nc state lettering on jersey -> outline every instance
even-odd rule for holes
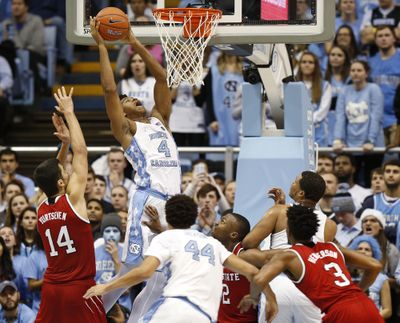
[[[41,224],[43,224],[48,221],[51,220],[61,220],[66,221],[67,212],[52,212],[50,213],[46,213],[39,218],[39,222],[40,220]]]
[[[337,259],[338,255],[337,252],[336,252],[329,250],[325,249],[327,250],[322,250],[316,253],[313,253],[309,256],[308,261],[314,264],[320,259],[327,257],[329,257]]]
[[[223,279],[226,281],[240,281],[240,277],[239,273],[223,273]]]

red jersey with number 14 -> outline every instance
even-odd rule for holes
[[[295,251],[299,257],[303,267],[303,274],[299,281],[294,282],[299,290],[303,292],[314,304],[320,308],[322,312],[326,312],[334,304],[352,297],[356,295],[364,295],[367,300],[368,298],[361,290],[361,289],[352,282],[351,277],[346,267],[344,257],[342,253],[334,243],[316,243],[312,248],[301,244],[295,244],[289,249]]]
[[[44,282],[53,283],[73,282],[79,280],[94,279],[95,275],[95,267],[94,244],[90,225],[89,221],[83,218],[75,211],[66,194],[55,197],[55,202],[51,205],[47,199],[40,204],[38,208],[38,223],[37,227],[43,242],[45,252],[48,264],[44,277]]]
[[[251,307],[247,312],[241,314],[238,305],[243,297],[244,296],[250,293],[250,284],[246,277],[241,275],[226,268],[223,268],[223,288],[218,317],[218,323],[244,323],[257,322],[257,311]],[[241,243],[238,243],[234,248],[232,252],[233,254],[238,255],[243,249]]]

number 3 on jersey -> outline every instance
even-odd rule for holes
[[[69,254],[76,252],[76,250],[74,246],[73,248],[74,241],[70,239],[70,238],[66,224],[60,228],[57,239],[57,244],[59,248],[67,247],[65,251],[68,255]],[[50,255],[52,257],[58,256],[60,254],[55,249],[53,241],[49,227],[45,232],[45,236],[46,236],[49,242],[50,250],[51,250]]]
[[[348,279],[344,274],[342,270],[339,265],[333,262],[324,265],[324,269],[327,271],[330,271],[330,269],[334,269],[334,276],[340,278],[339,280],[335,280],[334,282],[337,286],[342,287],[350,285],[350,281]]]

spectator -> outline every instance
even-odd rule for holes
[[[16,322],[33,323],[35,320],[35,314],[29,307],[24,304],[19,304],[20,298],[20,294],[16,285],[11,281],[6,280],[0,283],[0,306],[1,304],[0,313],[0,322]]]
[[[332,200],[333,198],[336,194],[338,187],[338,180],[335,174],[327,172],[320,174],[323,179],[324,179],[326,186],[325,191],[323,196],[320,200],[318,204],[322,212],[326,214],[329,218],[334,219],[335,217],[334,210],[333,212],[332,205]]]
[[[89,167],[88,168],[88,173],[86,185],[85,190],[85,200],[90,200],[88,199],[94,198],[93,193],[95,181],[95,174],[93,168]]]
[[[350,59],[348,54],[346,50],[342,47],[337,45],[331,47],[328,56],[328,62],[327,69],[325,75],[325,80],[329,82],[331,86],[332,90],[332,97],[331,104],[328,115],[328,145],[332,147],[333,140],[333,136],[336,120],[336,109],[337,101],[339,94],[343,88],[344,85],[348,83],[349,79],[350,65]]]
[[[181,192],[184,192],[187,187],[192,181],[192,174],[191,172],[187,172],[183,174],[182,173],[181,186]]]
[[[0,56],[0,145],[6,144],[5,143],[6,138],[5,138],[9,124],[11,111],[10,110],[9,101],[11,94],[13,83],[13,75],[11,67],[6,59],[2,56]]]
[[[296,19],[299,20],[310,20],[314,18],[312,14],[310,9],[309,0],[296,0]]]
[[[35,187],[33,181],[29,178],[25,176],[15,173],[19,166],[18,156],[17,153],[9,148],[4,148],[0,153],[0,175],[2,180],[6,185],[11,179],[16,179],[22,182],[25,188],[25,194],[30,198],[34,196],[35,192]]]
[[[37,230],[37,220],[38,222],[36,210],[34,207],[27,207],[21,212],[20,219],[17,225],[16,236],[17,240],[20,245],[20,254],[25,257],[28,258],[31,253],[37,248],[39,238]]]
[[[29,202],[27,198],[23,193],[20,193],[15,195],[10,199],[9,204],[6,215],[5,225],[13,228],[15,233],[16,232],[20,219],[22,213],[28,206],[29,208]]]
[[[96,199],[91,199],[87,201],[87,209],[88,219],[89,219],[92,231],[93,239],[95,240],[101,237],[101,222],[103,218],[104,213],[101,201],[100,201]]]
[[[217,205],[220,198],[220,194],[216,187],[210,184],[206,184],[201,187],[201,189],[197,192],[197,196],[199,208],[198,218],[197,216],[196,222],[192,227],[192,229],[198,230],[206,235],[210,235],[214,224],[220,217],[220,215],[216,210]]]
[[[336,194],[332,199],[331,207],[333,212],[335,212],[335,217],[338,223],[337,230],[335,238],[343,247],[347,247],[354,238],[360,234],[361,230],[361,223],[355,216],[355,208],[353,200],[350,194],[347,190],[349,186],[346,184],[341,184]]]
[[[101,201],[103,206],[104,213],[110,213],[115,211],[114,208],[111,203],[108,202],[104,200],[104,198],[106,191],[106,181],[104,176],[100,175],[95,175],[94,178],[94,185],[92,193],[92,197]],[[88,169],[92,169],[91,167]]]
[[[385,233],[390,242],[400,247],[400,238],[396,238],[396,232],[398,232],[398,226],[400,210],[400,162],[397,160],[388,160],[383,167],[383,177],[386,188],[385,188],[384,192],[375,194],[366,198],[359,213],[359,216],[364,209],[376,209],[384,214],[386,224],[385,229]]]
[[[300,60],[300,67],[297,75],[297,79],[304,82],[305,85],[309,92],[310,97],[313,110],[313,119],[315,131],[315,142],[324,147],[328,145],[328,124],[327,117],[331,103],[332,93],[330,84],[322,79],[322,76],[318,59],[312,52],[304,52]]]
[[[35,81],[35,86],[36,90],[42,89],[44,85],[44,81],[40,77],[38,64],[46,65],[45,50],[44,26],[42,20],[39,16],[29,13],[28,0],[12,0],[12,17],[4,20],[2,23],[3,33],[4,39],[11,39],[17,48],[28,50],[30,55],[30,67],[34,75]]]
[[[224,192],[225,197],[231,208],[235,207],[234,206],[234,202],[236,189],[236,181],[231,181],[226,184]]]
[[[211,66],[204,80],[204,84],[201,88],[200,94],[195,97],[197,105],[199,107],[206,103],[207,113],[207,122],[209,133],[209,142],[211,146],[239,146],[239,128],[240,120],[236,118],[232,115],[232,109],[237,102],[238,98],[241,93],[241,87],[243,82],[242,69],[242,58],[224,53],[217,58],[217,64]]]
[[[346,25],[342,25],[344,26],[339,27],[336,33],[335,37],[333,41],[333,46],[339,45],[347,51],[349,55],[350,60],[354,59],[359,58],[360,52],[358,44],[357,46],[357,41],[353,31],[351,27]]]
[[[2,180],[0,178],[0,227],[2,227],[4,225],[6,217],[7,202],[6,202],[4,197],[5,193],[4,188],[5,190],[5,186]]]
[[[360,43],[360,28],[362,20],[357,14],[356,5],[356,0],[339,0],[338,6],[339,10],[339,17],[336,17],[335,25],[337,30],[341,25],[347,25],[351,27],[355,36],[357,43]]]
[[[374,82],[380,86],[384,97],[384,106],[383,125],[385,137],[385,142],[386,146],[396,146],[396,137],[397,121],[393,107],[396,88],[400,83],[400,64],[397,63],[400,61],[400,51],[397,50],[395,46],[396,37],[393,28],[386,26],[381,26],[377,28],[375,35],[375,42],[379,50],[379,52],[373,57],[369,59],[369,63],[372,68],[371,73],[371,77]]]
[[[13,179],[6,184],[4,190],[4,197],[6,202],[8,203],[12,197],[18,194],[24,194],[24,186],[21,181],[14,179]]]
[[[147,113],[150,114],[155,104],[154,97],[154,87],[156,80],[150,73],[146,67],[145,63],[138,53],[133,53],[130,58],[125,68],[125,71],[122,77],[122,79],[118,85],[118,93],[129,97],[133,97],[140,101],[145,108]]]
[[[332,173],[333,171],[334,160],[332,156],[328,154],[322,153],[321,152],[318,156],[317,167],[317,173],[321,175],[325,173]]]
[[[128,191],[124,186],[120,185],[113,187],[113,188],[111,192],[111,203],[117,212],[121,210],[126,210],[128,205]]]
[[[153,19],[152,11],[149,5],[149,0],[128,0],[128,4],[127,9],[128,17],[130,21],[134,21],[139,17],[146,16],[151,22]]]
[[[383,192],[386,190],[386,187],[383,174],[383,169],[379,167],[380,168],[376,168],[371,171],[371,190],[372,194],[375,194]]]
[[[381,316],[385,319],[389,319],[392,315],[392,309],[390,289],[388,278],[385,274],[379,273],[374,283],[369,287],[368,291],[368,295],[374,302],[380,312]],[[361,235],[353,240],[349,247],[349,248],[357,251],[367,256],[372,257],[380,261],[382,258],[382,253],[379,246],[378,242],[374,239],[369,236],[365,235]],[[360,269],[356,269],[352,274],[353,281],[359,281],[364,271]]]
[[[356,211],[360,209],[363,202],[366,197],[370,195],[370,191],[359,185],[354,182],[354,176],[356,172],[356,165],[354,157],[352,155],[345,153],[340,153],[335,157],[334,164],[334,173],[337,177],[340,183],[347,183],[349,186],[349,192],[352,196]]]
[[[397,87],[395,96],[394,101],[394,111],[396,116],[397,122],[396,133],[394,142],[390,145],[387,147],[391,146],[396,147],[400,146],[400,82],[399,85]]]
[[[0,281],[9,280],[13,280],[16,276],[13,266],[11,258],[10,253],[2,237],[0,237]]]

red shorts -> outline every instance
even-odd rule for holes
[[[327,313],[322,320],[323,323],[338,323],[336,322],[345,323],[365,322],[372,323],[385,323],[379,312],[376,306],[371,299],[370,299],[364,294],[360,294],[349,298],[347,296],[346,299],[337,303],[330,307]]]
[[[106,323],[106,316],[101,298],[94,297],[87,300],[83,298],[84,293],[92,286],[95,285],[94,279],[70,283],[60,284],[51,284],[46,282],[42,285],[41,302],[38,314],[35,322],[52,323],[90,323]]]

